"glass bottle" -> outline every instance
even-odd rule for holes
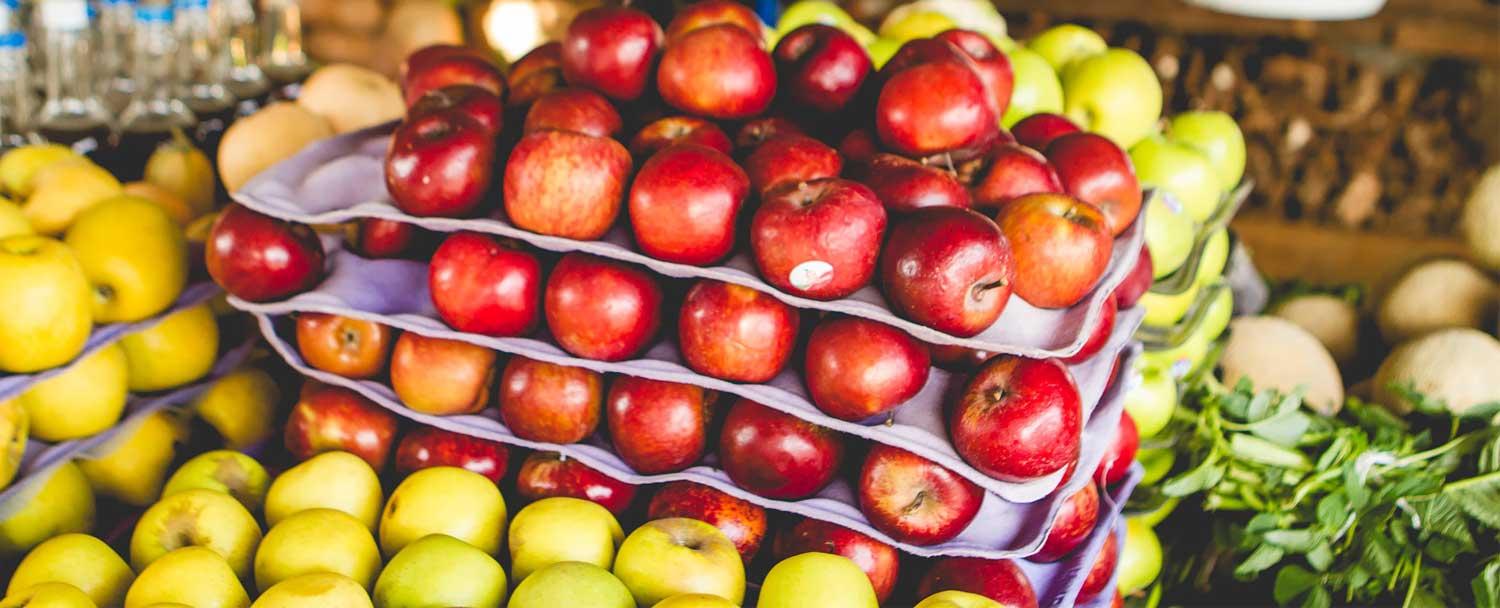
[[[48,141],[71,146],[77,152],[94,156],[107,141],[110,130],[110,115],[94,90],[91,66],[93,60],[87,6],[85,0],[44,0],[36,8],[45,36],[45,98],[34,122],[37,132]]]
[[[136,91],[120,117],[120,124],[110,155],[111,167],[122,180],[140,179],[150,155],[158,145],[171,138],[174,130],[189,131],[198,121],[186,104],[176,96],[174,60],[178,49],[173,29],[173,7],[163,0],[158,2],[142,2],[135,10],[133,52],[136,59],[134,73]]]
[[[262,0],[263,28],[261,66],[270,80],[273,88],[272,97],[279,99],[295,99],[302,83],[310,71],[309,62],[302,43],[302,22],[299,3],[295,0]]]
[[[260,50],[260,32],[251,0],[223,0],[221,4],[228,31],[229,72],[226,85],[238,101],[237,112],[239,116],[249,115],[265,103],[270,89],[270,81],[258,63]]]
[[[229,58],[221,25],[210,11],[210,0],[176,0],[174,21],[178,48],[178,95],[197,118],[198,123],[192,135],[195,142],[210,158],[215,158],[218,142],[223,132],[234,118],[236,101],[226,85]]]
[[[107,107],[116,114],[122,111],[130,101],[134,92],[133,70],[131,56],[134,45],[132,32],[135,20],[135,0],[99,0],[97,27],[98,50],[96,54],[98,70],[100,96]]]
[[[29,143],[28,131],[34,106],[34,90],[30,82],[26,35],[22,30],[17,28],[0,31],[0,149],[8,149]]]

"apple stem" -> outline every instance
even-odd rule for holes
[[[903,513],[910,514],[920,509],[924,503],[926,498],[926,491],[918,491],[911,502],[903,509]]]
[[[990,283],[976,285],[972,291],[972,296],[975,300],[979,300],[983,298],[985,292],[997,288],[1005,286],[1008,282],[1004,279],[1000,279]]]
[[[1006,396],[1005,388],[997,386],[990,389],[986,394],[991,403],[998,403],[1004,400]]]

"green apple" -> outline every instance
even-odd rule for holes
[[[81,358],[60,373],[37,383],[16,399],[26,411],[32,436],[45,441],[57,442],[91,436],[114,426],[123,414],[128,396],[128,368],[123,350],[117,344],[108,344]]]
[[[1186,111],[1171,118],[1168,124],[1168,136],[1173,140],[1193,147],[1208,157],[1215,168],[1220,184],[1227,189],[1239,184],[1245,170],[1246,146],[1242,132],[1232,117],[1223,111]]]
[[[1171,293],[1160,292],[1149,289],[1142,296],[1137,304],[1146,310],[1142,323],[1147,326],[1161,328],[1168,328],[1178,323],[1186,314],[1196,300],[1201,288],[1197,283],[1190,283],[1186,288],[1179,292]]]
[[[131,391],[148,392],[176,388],[200,379],[211,371],[216,359],[219,341],[218,325],[209,304],[201,304],[170,314],[150,328],[124,336],[120,342],[125,351],[130,368],[130,387]]]
[[[11,201],[0,197],[0,239],[12,236],[33,234],[34,232],[20,207]]]
[[[268,589],[252,604],[252,608],[374,608],[366,589],[348,577],[328,572],[313,572],[285,580]]]
[[[881,69],[899,49],[903,43],[894,39],[878,38],[869,45],[866,50],[870,57],[873,65],[876,70]]]
[[[98,605],[83,591],[72,585],[60,582],[45,582],[16,593],[8,594],[0,601],[0,608],[94,608]]]
[[[0,316],[0,372],[29,373],[59,366],[75,358],[83,349],[92,328],[92,292],[82,267],[69,249],[60,241],[40,236],[12,236],[0,239],[0,284],[6,287],[0,291],[0,309],[6,312]]]
[[[1153,267],[1153,280],[1164,278],[1183,266],[1191,254],[1194,242],[1195,224],[1193,220],[1176,200],[1155,192],[1146,202],[1145,210],[1146,228],[1145,239]]]
[[[785,7],[778,20],[775,30],[778,37],[786,34],[804,25],[818,23],[834,26],[848,33],[862,45],[868,46],[877,36],[855,20],[836,3],[825,0],[802,0]]]
[[[1127,518],[1125,539],[1121,550],[1117,567],[1117,589],[1123,595],[1128,595],[1145,588],[1156,580],[1161,571],[1163,552],[1159,539],[1151,526],[1144,521],[1134,518]]]
[[[767,574],[760,590],[758,608],[802,608],[808,606],[817,606],[821,608],[878,608],[878,600],[867,575],[850,559],[835,554],[812,552],[792,556],[778,562]]]
[[[957,27],[983,34],[1002,51],[1016,43],[1008,37],[1006,21],[993,4],[984,0],[918,0],[911,3],[898,6],[888,15],[887,21],[903,12],[932,11],[946,15]]]
[[[1171,141],[1159,135],[1151,135],[1137,142],[1130,150],[1129,154],[1138,179],[1143,187],[1153,187],[1169,193],[1182,204],[1187,215],[1197,222],[1203,222],[1209,219],[1219,207],[1224,191],[1218,175],[1208,157],[1189,145]]]
[[[68,229],[64,241],[73,251],[93,287],[93,315],[96,322],[105,323],[140,321],[162,312],[173,303],[186,285],[188,276],[188,248],[182,229],[161,207],[143,198],[127,195],[122,195],[96,203],[80,213]]]
[[[187,546],[200,546],[213,550],[224,558],[240,579],[248,579],[252,572],[252,559],[263,534],[254,516],[229,494],[207,489],[190,489],[163,498],[144,512],[135,527],[130,544],[131,564],[139,571],[171,551]]]
[[[330,508],[350,514],[372,531],[376,527],[384,494],[378,476],[365,460],[348,452],[331,451],[319,454],[289,469],[273,480],[266,496],[264,515],[268,526],[274,526],[284,519],[301,511],[320,508]]]
[[[1166,477],[1175,464],[1176,454],[1172,448],[1151,448],[1143,447],[1138,450],[1136,459],[1142,464],[1144,472],[1140,485],[1145,486],[1153,485]]]
[[[0,516],[0,558],[21,555],[48,539],[62,534],[87,531],[93,527],[95,512],[94,494],[87,480],[76,465],[66,461],[47,471],[36,472],[27,482],[29,487],[18,489],[18,494],[12,497],[13,504],[18,506]]]
[[[1230,251],[1230,241],[1227,227],[1219,227],[1210,234],[1200,255],[1195,281],[1200,285],[1205,285],[1221,277],[1226,266]]]
[[[379,549],[369,529],[351,515],[331,509],[311,509],[296,513],[273,526],[260,543],[254,558],[254,572],[257,588],[263,591],[287,579],[314,572],[331,572],[347,577],[366,589],[370,588],[381,565]]]
[[[672,596],[657,603],[650,608],[738,608],[739,605],[724,598],[715,595],[698,593],[688,593]]]
[[[915,39],[928,38],[948,30],[958,28],[957,24],[945,14],[932,10],[919,9],[902,11],[898,8],[890,13],[877,30],[877,35],[881,38],[894,40],[903,43]]]
[[[734,544],[716,526],[694,519],[675,517],[651,521],[636,529],[624,540],[615,559],[613,572],[627,587],[640,605],[648,606],[672,596],[685,593],[705,593],[719,596],[738,604],[743,600],[745,588],[745,574],[743,562]]]
[[[623,583],[605,569],[590,563],[564,561],[550,565],[527,577],[516,588],[508,608],[551,608],[565,606],[587,606],[591,608],[634,608],[638,604]]]
[[[392,493],[381,515],[379,531],[380,546],[384,555],[393,556],[409,543],[431,534],[445,534],[466,542],[491,555],[498,555],[505,538],[507,512],[503,497],[495,484],[486,477],[459,467],[441,466],[418,470],[407,476]]]
[[[1014,82],[1010,102],[1002,116],[1002,125],[1008,129],[1023,118],[1039,113],[1061,113],[1064,108],[1062,86],[1057,73],[1042,56],[1022,45],[1006,51],[1012,67]]]
[[[529,504],[516,514],[510,525],[508,538],[513,580],[518,583],[534,572],[554,563],[568,561],[586,562],[607,569],[612,566],[616,551],[624,537],[623,530],[613,514],[602,506],[591,501],[569,497],[548,497]]]
[[[1109,49],[1108,44],[1099,34],[1088,28],[1076,24],[1064,23],[1050,28],[1040,33],[1026,43],[1027,48],[1042,57],[1055,72],[1061,72],[1075,61],[1104,53]]]
[[[1154,507],[1148,510],[1137,512],[1133,512],[1127,516],[1138,521],[1153,528],[1173,512],[1181,500],[1179,497],[1169,497],[1164,499]]]
[[[174,415],[163,409],[145,416],[130,419],[120,431],[106,442],[78,461],[78,465],[97,494],[111,497],[130,505],[144,507],[155,501],[159,495],[169,467],[175,455],[175,443],[186,438],[186,427]]]
[[[243,453],[231,450],[216,450],[201,454],[189,460],[177,469],[167,481],[162,492],[163,497],[191,489],[207,489],[225,493],[233,497],[249,510],[253,512],[259,511],[263,503],[269,482],[269,477],[263,466],[253,458]]]
[[[0,402],[0,491],[9,486],[18,472],[25,453],[29,435],[29,420],[26,412],[15,399]]]
[[[472,608],[497,608],[503,604],[507,594],[507,580],[504,570],[491,555],[465,542],[443,534],[433,534],[409,543],[386,564],[375,584],[374,591],[375,603],[383,608],[426,608],[434,606],[462,606]]]
[[[218,553],[204,547],[190,546],[178,549],[158,558],[139,574],[126,595],[125,608],[145,608],[158,604],[178,603],[196,608],[247,608],[250,604],[250,599],[233,570]]]
[[[1205,343],[1214,341],[1228,328],[1233,314],[1233,298],[1231,289],[1225,285],[1214,289],[1210,300],[1206,303],[1207,309],[1205,310],[1193,337],[1198,339]]]
[[[1127,392],[1124,399],[1124,407],[1135,423],[1141,439],[1153,437],[1168,425],[1178,403],[1177,387],[1169,370],[1155,367],[1136,365],[1141,375],[1141,383]]]
[[[224,440],[225,446],[231,449],[245,449],[267,440],[276,433],[276,408],[282,396],[275,380],[266,372],[258,368],[248,367],[233,371],[216,380],[193,401],[192,408],[197,417],[212,426]]]
[[[1001,604],[987,597],[972,593],[954,590],[939,592],[929,596],[917,604],[915,608],[1004,608]]]
[[[1155,129],[1162,110],[1162,87],[1154,71],[1144,58],[1130,49],[1112,48],[1102,53],[1078,59],[1061,71],[1061,81],[1065,99],[1063,114],[1084,130],[1096,132],[1108,137],[1123,149],[1129,149]]]
[[[17,565],[7,588],[6,596],[13,596],[28,588],[45,583],[65,583],[82,590],[97,606],[112,607],[122,605],[126,592],[134,578],[134,573],[122,558],[111,548],[98,538],[80,533],[69,533],[50,538],[36,547]]]

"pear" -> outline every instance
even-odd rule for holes
[[[368,528],[374,530],[380,513],[383,496],[380,481],[375,472],[364,460],[348,452],[332,451],[317,455],[283,473],[273,481],[266,496],[265,517],[267,524],[273,527],[286,518],[300,511],[319,508],[330,508],[348,513]]]
[[[387,563],[375,584],[374,595],[377,604],[383,608],[424,608],[432,606],[463,606],[471,608],[499,608],[507,596],[507,579],[504,570],[494,558],[480,549],[447,535],[433,534],[409,543]]]
[[[103,608],[117,607],[122,604],[127,590],[134,579],[134,572],[115,551],[98,538],[80,533],[70,533],[53,537],[34,548],[17,566],[7,589],[7,596],[13,596],[24,590],[43,583],[66,583],[84,592],[93,603]]]
[[[144,512],[137,523],[130,541],[131,564],[140,570],[168,553],[184,546],[201,546],[211,549],[223,557],[240,579],[248,579],[251,574],[252,559],[262,536],[258,522],[237,500],[225,493],[206,489],[189,489],[163,498]]]
[[[33,180],[39,171],[54,164],[65,161],[81,161],[85,159],[68,147],[56,144],[33,144],[19,147],[9,151],[0,157],[0,186],[9,194],[19,200],[31,196],[34,187]]]
[[[15,477],[25,452],[29,431],[29,422],[26,412],[15,399],[0,402],[0,490],[5,489]]]
[[[265,371],[257,368],[247,367],[233,371],[216,380],[193,401],[192,409],[198,417],[216,430],[230,449],[243,450],[269,439],[275,432],[276,409],[281,400],[281,394],[274,379]]]
[[[220,178],[228,192],[236,192],[251,178],[271,166],[295,154],[308,144],[333,135],[333,129],[324,118],[294,102],[272,102],[254,114],[236,121],[224,132],[217,155]]]
[[[298,576],[279,583],[267,590],[252,604],[252,608],[373,608],[369,595],[358,583],[342,575],[325,572],[319,572]]]
[[[103,445],[93,451],[96,455],[86,456],[78,461],[78,467],[87,478],[96,493],[111,497],[133,506],[147,506],[159,496],[169,466],[175,454],[175,443],[185,438],[186,428],[172,413],[162,410],[134,420]]]
[[[336,573],[352,580],[365,589],[370,588],[381,565],[379,549],[369,529],[351,515],[331,509],[311,509],[296,513],[273,526],[263,539],[255,555],[254,570],[257,587],[264,591],[288,579],[313,572]]]
[[[213,170],[206,155],[198,149],[179,131],[174,131],[173,139],[158,146],[147,160],[143,176],[144,181],[168,191],[188,204],[195,216],[208,213],[213,209],[215,186]]]
[[[93,526],[95,514],[94,494],[87,479],[72,462],[64,462],[47,471],[38,472],[26,482],[30,485],[11,497],[16,508],[7,510],[0,518],[0,558],[20,555],[50,538],[66,533],[87,531]]]
[[[208,489],[228,494],[236,499],[250,512],[259,511],[264,499],[270,479],[263,466],[253,458],[243,453],[231,450],[217,450],[201,454],[191,459],[178,468],[168,480],[162,492],[163,498],[191,489]]]
[[[139,574],[127,593],[124,608],[147,608],[154,605],[175,603],[198,608],[248,608],[250,599],[234,572],[221,556],[210,549],[193,546],[180,548],[158,558]]]
[[[419,470],[408,475],[393,492],[382,513],[379,531],[381,550],[386,556],[394,555],[410,542],[434,533],[446,534],[468,543],[491,555],[497,555],[505,536],[507,513],[503,497],[494,483],[482,475],[458,467],[438,466]]]
[[[19,592],[7,595],[4,599],[0,599],[0,608],[93,608],[97,606],[86,593],[71,585],[59,582],[46,582],[27,588]]]
[[[53,235],[64,232],[80,213],[97,203],[122,193],[122,184],[108,171],[85,160],[66,160],[48,166],[38,171],[33,181],[35,189],[23,206],[23,212],[38,233]]]

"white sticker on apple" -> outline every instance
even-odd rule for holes
[[[832,279],[833,269],[832,264],[819,260],[811,260],[799,264],[792,269],[789,274],[789,283],[800,290],[808,290]]]

